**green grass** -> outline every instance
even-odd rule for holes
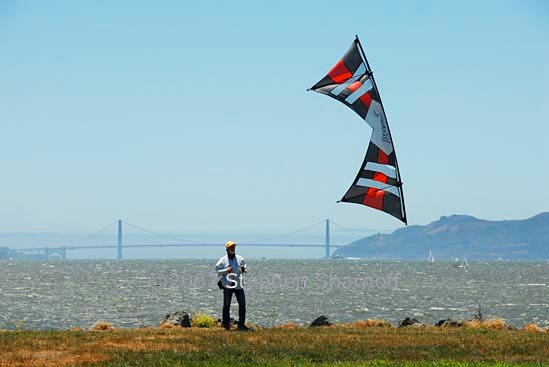
[[[312,367],[327,367],[331,366],[348,367],[362,366],[375,367],[466,367],[474,366],[481,367],[520,367],[547,366],[547,364],[537,363],[476,362],[444,361],[445,360],[429,362],[424,361],[404,362],[394,362],[382,360],[347,362],[337,362],[339,361],[317,363],[300,360],[291,361],[285,360],[272,360],[261,362],[254,361],[242,363],[241,360],[232,358],[231,354],[227,354],[223,360],[189,360],[174,352],[153,353],[155,354],[141,353],[133,353],[120,356],[120,360],[101,363],[105,366],[116,367],[127,367],[156,366],[160,367],[189,366],[224,367],[237,366],[262,366],[285,367],[295,366]]]
[[[103,331],[62,331],[50,332],[28,331],[0,332],[0,366],[60,366],[64,365],[107,366],[328,366],[399,366],[407,367],[516,366],[549,366],[549,333],[528,333],[521,331],[470,329],[445,329],[433,328],[420,329],[327,327],[329,328],[261,329],[251,332],[229,332],[219,328],[207,329],[200,328],[182,329],[146,329]]]

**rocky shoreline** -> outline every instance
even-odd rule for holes
[[[420,329],[447,328],[459,328],[519,331],[549,333],[549,327],[542,328],[534,323],[528,323],[522,328],[509,324],[500,318],[483,319],[478,316],[468,320],[463,320],[443,319],[433,324],[423,322],[415,318],[407,317],[401,320],[395,325],[382,319],[369,319],[343,323],[332,323],[327,316],[321,315],[315,319],[308,325],[301,325],[291,322],[275,325],[268,327],[259,326],[249,323],[245,323],[251,330],[258,329],[281,328],[288,329],[324,327],[363,328],[416,328]],[[204,314],[196,314],[192,316],[190,313],[183,311],[177,311],[171,314],[165,314],[155,328],[143,326],[139,329],[156,328],[174,329],[181,328],[222,328],[221,320],[212,316]],[[110,323],[103,321],[97,321],[87,330],[96,331],[103,331],[116,329]],[[231,317],[231,329],[237,330],[237,320]],[[72,327],[68,330],[74,331],[82,331],[86,329]]]

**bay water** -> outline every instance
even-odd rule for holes
[[[320,315],[325,315],[333,322],[345,322],[371,318],[382,318],[394,324],[406,317],[414,317],[421,321],[433,323],[441,319],[470,319],[480,309],[484,318],[499,317],[518,327],[533,321],[543,327],[549,326],[549,262],[516,262],[512,261],[470,262],[468,269],[458,268],[451,260],[431,264],[426,261],[388,261],[353,259],[316,260],[248,259],[249,271],[244,277],[249,322],[263,326],[292,322],[305,325]],[[192,313],[202,312],[220,318],[223,294],[217,287],[214,271],[215,259],[195,259],[191,260],[128,260],[0,261],[0,329],[66,329],[70,327],[89,327],[98,320],[110,322],[116,327],[156,326],[164,314],[180,310]],[[232,316],[237,317],[237,302],[233,299]]]

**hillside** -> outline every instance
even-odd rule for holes
[[[335,251],[334,256],[388,259],[427,259],[430,248],[437,259],[447,259],[464,256],[470,259],[549,259],[549,211],[524,220],[488,221],[465,215],[458,215],[444,216],[438,220],[424,226],[415,225],[402,228],[395,231],[391,234],[380,234],[367,237]]]

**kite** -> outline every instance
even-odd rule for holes
[[[340,201],[365,205],[387,213],[407,224],[406,214],[401,180],[395,151],[385,112],[373,74],[357,36],[351,46],[345,54],[328,73],[325,77],[309,89],[329,96],[343,103],[355,112],[371,126],[372,134],[365,158],[354,182]]]

